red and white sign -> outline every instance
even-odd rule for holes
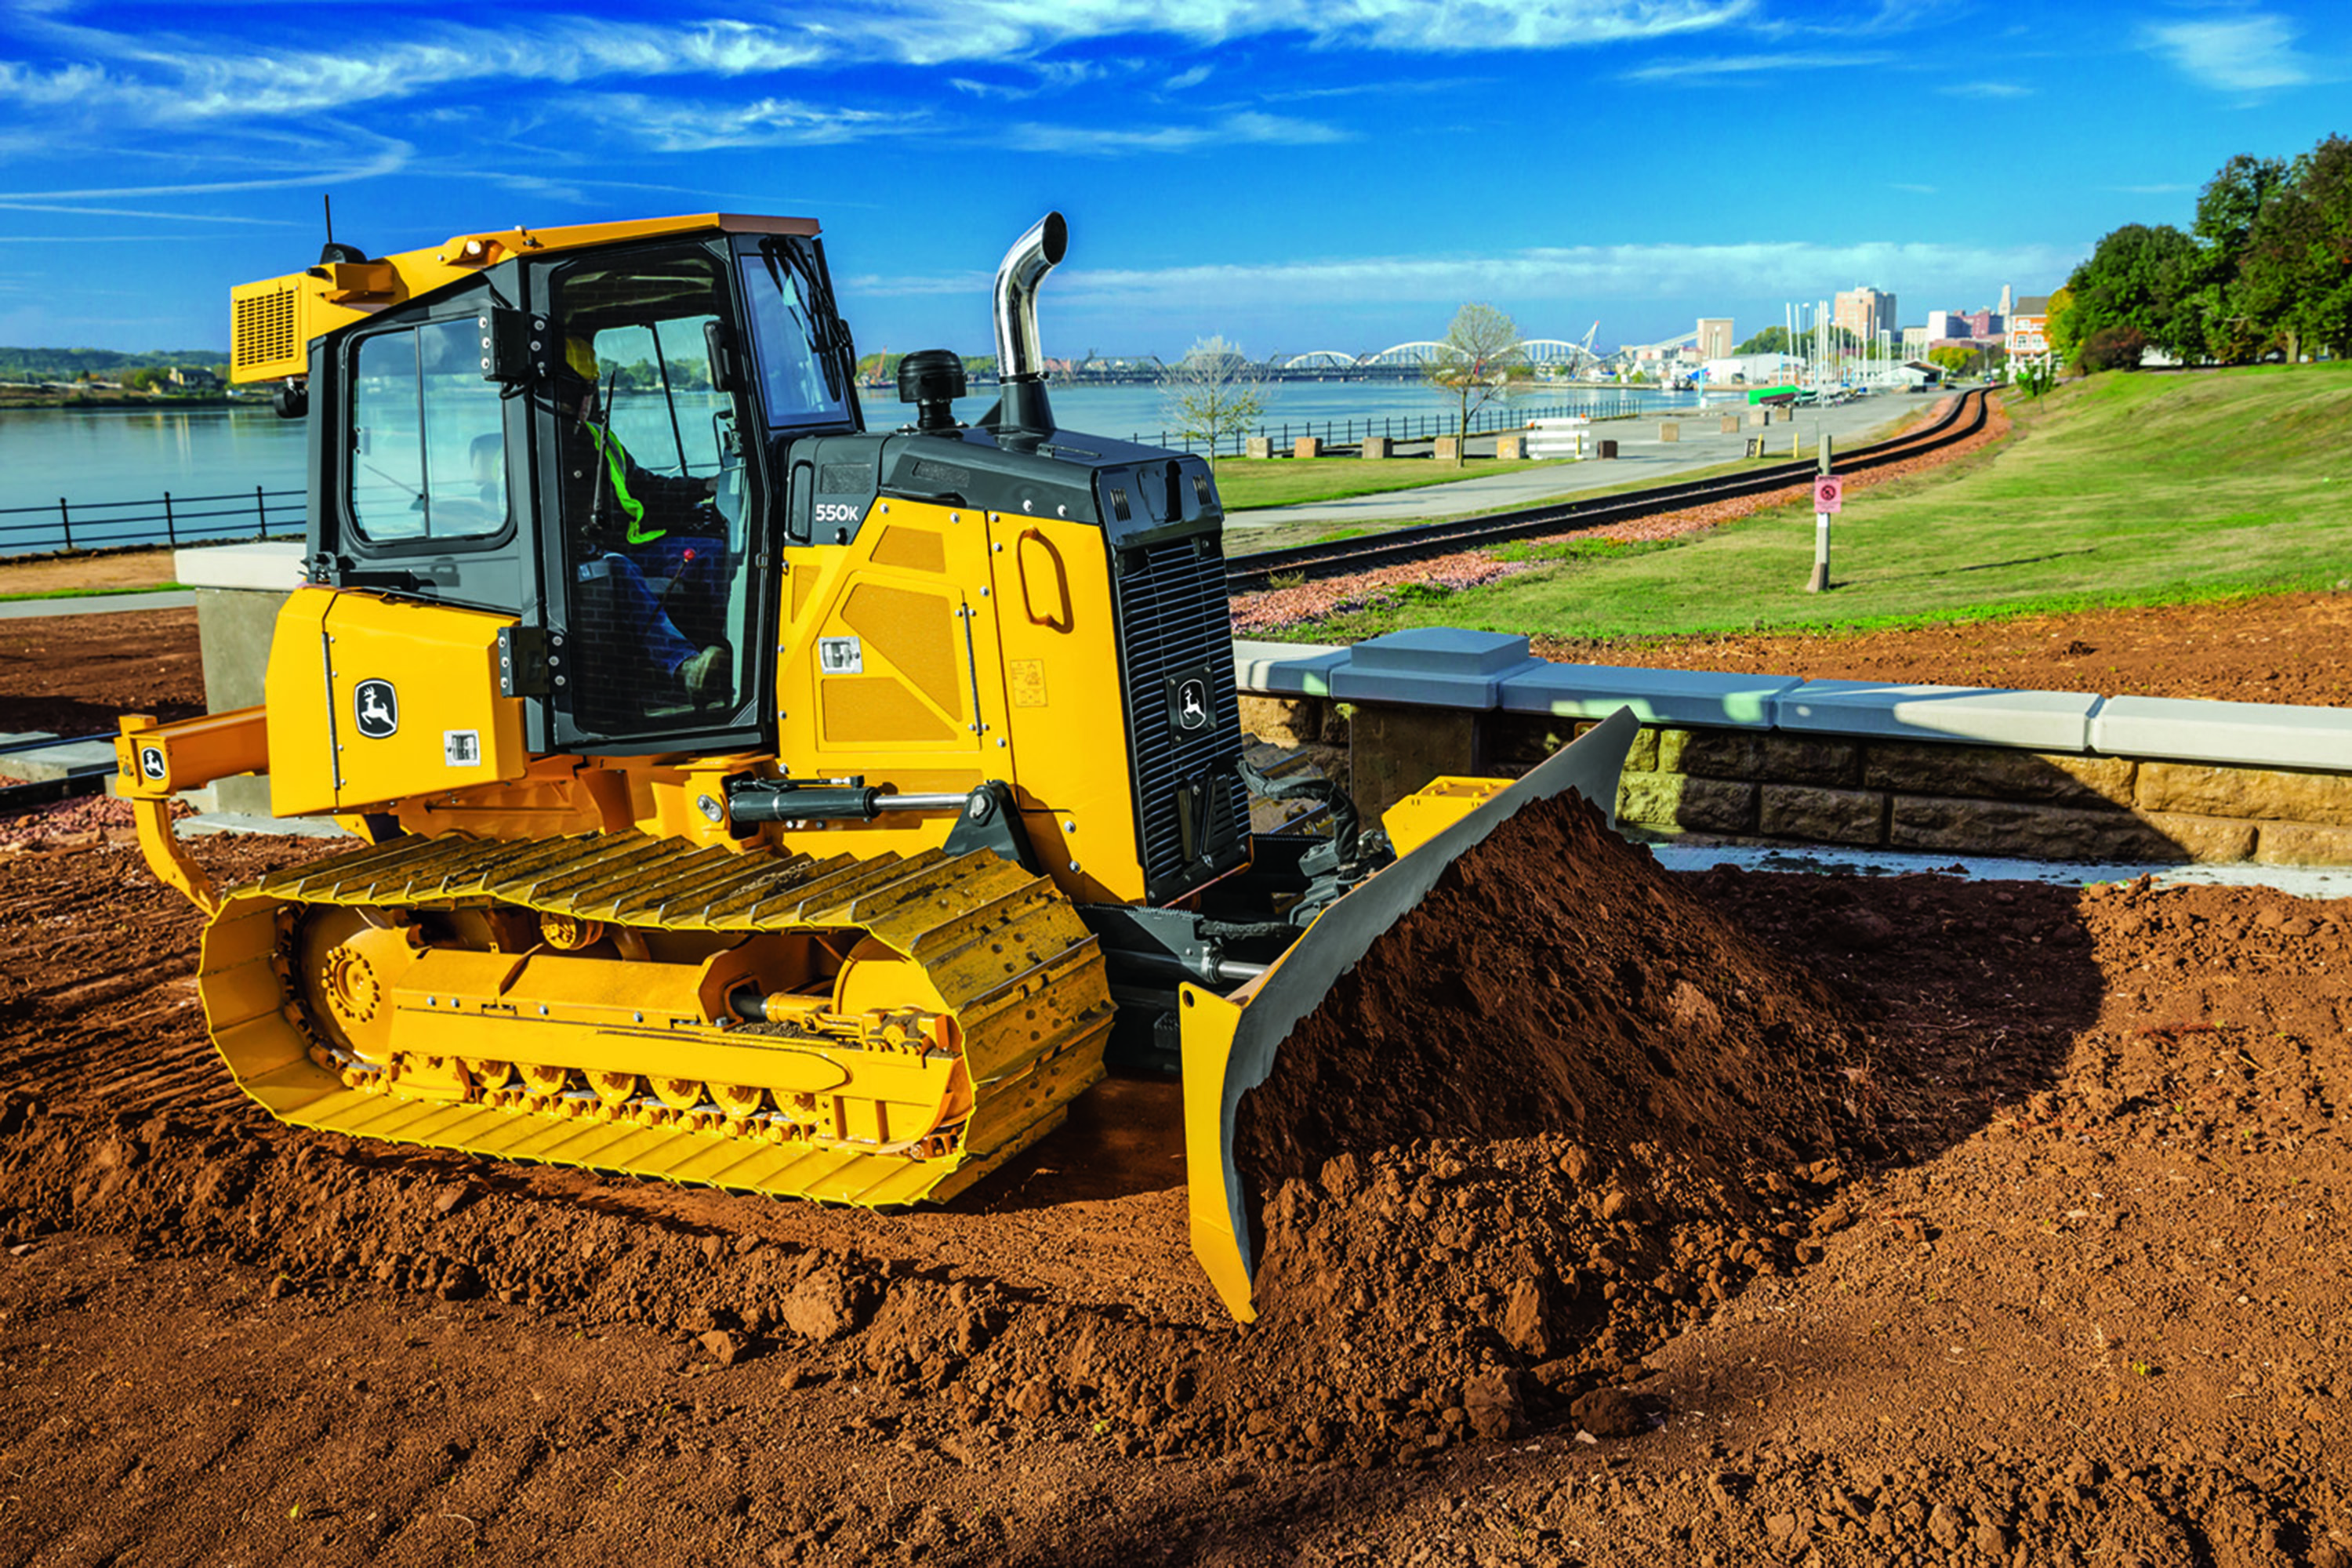
[[[1843,482],[1842,475],[1822,475],[1816,479],[1814,486],[1815,512],[1822,514],[1834,514],[1842,511]]]

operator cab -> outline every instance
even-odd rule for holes
[[[849,335],[836,314],[814,226],[799,220],[721,218],[724,228],[520,254],[313,341],[310,415],[350,439],[320,443],[311,478],[311,580],[439,604],[512,613],[520,622],[507,660],[511,695],[525,696],[529,750],[633,755],[758,744],[773,728],[758,694],[772,688],[781,500],[792,441],[860,431]]]

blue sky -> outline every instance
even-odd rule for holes
[[[1007,243],[1048,206],[1070,217],[1071,252],[1041,306],[1047,353],[1176,352],[1213,332],[1257,353],[1371,349],[1439,334],[1465,300],[1497,304],[1529,335],[1645,342],[1729,313],[1740,336],[1781,319],[1781,304],[1864,283],[1896,290],[1904,321],[2053,288],[2105,230],[2129,221],[2189,223],[2199,186],[2234,152],[2288,156],[2351,124],[2352,39],[2333,4],[1845,5],[1769,0],[903,0],[572,5],[537,0],[451,7],[267,0],[206,5],[0,0],[0,343],[135,348],[225,345],[228,286],[314,260],[321,190],[333,193],[337,237],[379,252],[434,244],[458,231],[723,208],[816,216],[861,348],[987,350],[986,282]]]

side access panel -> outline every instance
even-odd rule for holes
[[[273,811],[279,816],[365,808],[415,796],[520,779],[528,766],[521,699],[500,696],[497,635],[514,621],[505,615],[388,600],[366,594],[306,588],[293,595],[278,618],[268,679]]]

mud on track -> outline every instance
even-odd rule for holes
[[[1514,824],[1516,859],[1454,875],[1396,936],[1406,958],[1453,973],[1401,994],[1370,960],[1333,1001],[1344,1028],[1288,1059],[1296,1104],[1251,1151],[1266,1193],[1266,1321],[1245,1333],[1222,1321],[1184,1252],[1172,1093],[1118,1084],[1066,1134],[952,1212],[876,1217],[304,1135],[267,1122],[218,1079],[192,999],[194,922],[102,828],[0,859],[0,1562],[612,1562],[616,1542],[645,1562],[1759,1562],[2340,1563],[2347,1512],[2343,1104],[2352,1094],[2352,908],[2263,893],[1660,872],[1562,817]],[[1438,1011],[1478,1021],[1448,1038],[1444,1092],[1412,1093],[1397,1056]],[[317,847],[252,839],[205,851],[247,875]]]

